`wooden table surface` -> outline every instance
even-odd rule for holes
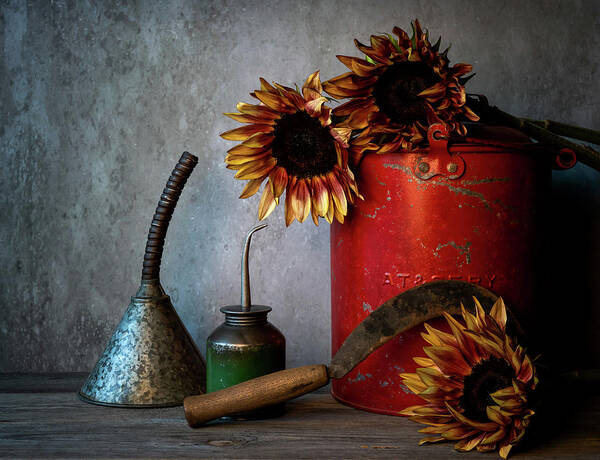
[[[499,458],[497,454],[457,453],[450,443],[418,447],[418,442],[422,435],[418,431],[420,426],[404,418],[373,414],[342,406],[324,392],[304,396],[288,403],[286,414],[276,419],[246,422],[219,422],[197,429],[187,427],[181,407],[162,409],[121,409],[96,406],[81,402],[75,394],[85,379],[85,374],[0,374],[0,458],[246,458],[251,459],[338,458],[451,459],[474,460]],[[510,457],[517,459],[600,459],[600,395],[596,394],[581,400],[572,417],[560,417],[564,425],[543,444],[528,448]]]

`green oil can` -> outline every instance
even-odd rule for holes
[[[219,310],[225,314],[225,322],[216,329],[207,339],[207,393],[214,392],[263,375],[285,369],[285,337],[275,326],[268,322],[267,315],[273,308],[262,305],[252,305],[251,301],[248,262],[250,241],[253,233],[265,227],[264,224],[251,229],[246,238],[242,259],[242,295],[241,305],[224,306]],[[239,414],[233,418],[265,418],[280,415],[284,408],[283,403],[260,410]]]

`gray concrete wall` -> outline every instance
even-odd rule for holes
[[[163,266],[163,283],[193,337],[201,344],[221,320],[217,307],[238,302],[240,248],[245,231],[255,224],[259,197],[237,200],[243,186],[223,164],[224,152],[233,145],[217,135],[237,125],[223,116],[256,87],[259,76],[287,84],[301,81],[316,68],[328,79],[345,70],[334,54],[358,55],[352,39],[368,40],[369,34],[390,31],[394,25],[407,29],[414,17],[452,46],[451,61],[473,63],[477,75],[468,86],[470,92],[485,93],[494,103],[515,114],[536,118],[544,117],[600,129],[599,64],[600,3],[596,1],[307,1],[99,2],[77,1],[2,1],[0,9],[0,159],[0,371],[74,371],[91,369],[137,288],[146,233],[156,202],[171,168],[184,149],[198,154],[200,161],[184,193],[169,230]],[[274,306],[272,321],[287,335],[289,366],[327,361],[329,354],[329,226],[295,223],[286,230],[281,206],[268,220],[270,228],[255,235],[252,265],[254,301]],[[548,282],[571,316],[585,325],[571,324],[590,336],[598,321],[600,273],[600,174],[580,164],[572,171],[554,174],[555,223],[548,231],[557,242],[549,259],[558,264],[556,277]],[[574,302],[569,293],[577,291],[581,302]]]

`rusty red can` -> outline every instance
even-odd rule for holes
[[[442,279],[455,279],[480,284],[503,298],[525,326],[535,315],[536,266],[541,217],[551,185],[552,156],[518,132],[505,128],[481,128],[478,136],[458,144],[449,144],[442,126],[436,125],[429,130],[429,147],[421,151],[365,155],[358,170],[359,188],[365,199],[354,204],[344,224],[333,223],[331,234],[332,355],[336,352],[350,332],[376,307],[395,295],[419,284]],[[414,356],[424,356],[423,347],[428,344],[419,335],[425,329],[421,326],[402,334],[373,353],[347,376],[332,382],[332,395],[341,402],[362,409],[385,414],[396,414],[405,407],[424,402],[401,383],[400,373],[415,371]],[[443,320],[429,322],[435,327],[444,328]]]

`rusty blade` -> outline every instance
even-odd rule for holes
[[[465,282],[453,280],[454,281],[435,281],[410,289],[388,300],[375,310],[358,325],[346,339],[332,360],[328,370],[329,378],[339,378],[343,377],[375,350],[399,334],[423,322],[442,315],[444,311],[454,314],[460,313],[460,303],[464,304],[469,310],[473,304],[473,297],[477,298],[487,312],[498,297],[490,291],[480,286]]]

